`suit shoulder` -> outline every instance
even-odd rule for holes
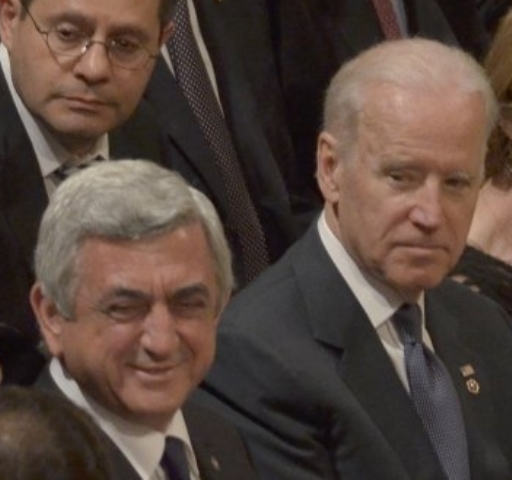
[[[447,306],[447,308],[456,309],[457,311],[478,312],[492,312],[504,314],[503,308],[494,301],[484,295],[473,290],[467,286],[451,279],[445,279],[439,286],[432,290],[432,294],[437,298],[443,301]]]
[[[270,316],[279,313],[281,309],[288,305],[292,308],[294,304],[291,299],[298,294],[293,266],[294,252],[293,246],[281,259],[261,274],[258,278],[235,295],[228,305],[223,315],[223,324],[228,323],[237,318],[257,318],[263,315]]]
[[[487,350],[488,354],[493,355],[500,351],[509,351],[512,344],[512,319],[501,306],[484,295],[472,290],[467,286],[458,283],[452,280],[446,280],[438,287],[430,292],[426,300],[439,306],[459,323],[459,330],[466,340],[477,350]]]
[[[196,427],[202,429],[206,425],[214,431],[223,431],[224,427],[229,432],[237,436],[238,430],[226,418],[199,402],[193,398],[190,398],[183,407],[183,413],[185,417],[187,425],[193,431]]]
[[[155,111],[146,101],[141,100],[133,114],[122,124],[109,133],[111,148],[111,156],[118,159],[127,158],[144,159],[156,161],[158,163],[164,163],[165,157],[163,135],[159,121]]]

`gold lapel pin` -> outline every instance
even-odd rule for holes
[[[477,380],[473,378],[475,374],[475,370],[471,364],[466,364],[460,367],[460,371],[462,375],[466,380],[466,387],[469,393],[474,395],[478,395],[480,391],[480,386]]]
[[[471,364],[467,364],[460,367],[460,371],[463,377],[466,378],[474,375],[475,373],[475,371],[472,365]]]
[[[474,395],[478,395],[480,391],[480,386],[478,382],[473,378],[469,378],[466,382],[466,386],[469,392]]]

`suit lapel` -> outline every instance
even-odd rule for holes
[[[22,256],[31,270],[33,251],[36,241],[38,229],[41,217],[48,202],[47,196],[35,153],[14,105],[3,74],[0,78],[0,116],[3,120],[0,132],[0,204],[2,210],[15,238],[22,251]]]
[[[220,173],[216,166],[213,155],[195,119],[186,99],[181,92],[173,76],[162,58],[159,58],[145,95],[148,100],[157,111],[166,136],[179,152],[185,157],[192,167],[203,180],[205,185],[210,189],[212,197],[218,199],[222,202],[225,197],[225,191]],[[220,207],[226,212],[228,206],[224,204]]]
[[[296,275],[306,303],[313,334],[316,340],[329,348],[338,350],[340,381],[346,384],[395,452],[410,475],[416,479],[443,478],[441,468],[408,395],[402,384],[369,319],[330,259],[321,244],[316,227],[308,232],[304,246],[305,250],[296,266]],[[329,292],[325,292],[325,285],[331,285]]]
[[[134,469],[109,436],[103,433],[103,430],[100,429],[105,446],[109,453],[108,454],[113,471],[113,480],[141,480],[141,478]],[[58,387],[51,376],[48,364],[33,385],[36,389],[59,395],[64,396],[63,392]]]
[[[454,45],[458,44],[452,29],[445,17],[437,2],[426,2],[423,0],[406,0],[405,5],[409,27],[409,32],[410,36],[418,35],[429,38],[433,38],[447,44]]]
[[[361,0],[357,1],[341,1],[342,5],[339,20],[339,30],[337,32],[346,48],[353,56],[384,39],[377,15],[373,6],[370,0]]]
[[[453,316],[445,307],[437,292],[433,291],[428,294],[426,301],[426,309],[427,327],[437,353],[449,372],[460,399],[466,427],[472,478],[484,478],[501,463],[506,463],[502,457],[501,449],[495,438],[493,408],[491,394],[491,388],[483,359],[479,357],[477,353],[467,348],[460,340],[463,335],[459,319]],[[473,370],[475,374],[468,374],[468,366]],[[475,380],[479,390],[475,390]]]
[[[189,400],[182,408],[198,465],[199,470],[202,480],[234,480],[241,477],[252,480],[252,469],[247,465],[240,467],[243,458],[235,458],[246,452],[238,445],[232,445],[229,433],[219,441],[220,430],[224,425],[224,420],[220,425],[212,412]]]
[[[204,40],[207,46],[214,68],[223,110],[239,155],[238,159],[242,163],[244,174],[253,180],[248,182],[249,189],[255,194],[254,189],[258,189],[258,201],[263,204],[267,203],[264,197],[267,191],[279,193],[280,198],[287,198],[286,187],[261,123],[254,93],[247,78],[247,74],[235,44],[237,40],[236,36],[230,35],[235,27],[230,24],[231,13],[229,9],[231,0],[220,2],[209,0],[195,0],[196,7]],[[274,176],[268,172],[275,172]]]

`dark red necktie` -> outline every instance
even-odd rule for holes
[[[386,39],[398,39],[403,37],[403,36],[400,30],[396,13],[390,0],[372,0],[375,9],[383,32]]]

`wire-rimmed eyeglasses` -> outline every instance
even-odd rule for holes
[[[69,24],[54,27],[44,31],[37,23],[32,15],[24,4],[20,2],[27,14],[31,19],[36,30],[43,38],[50,52],[56,56],[62,56],[77,59],[84,55],[93,44],[100,44],[104,46],[108,58],[111,64],[117,67],[132,70],[138,70],[144,68],[151,59],[157,58],[158,54],[152,54],[145,46],[135,39],[127,37],[126,35],[110,38],[105,41],[95,40],[88,34],[81,30]]]

